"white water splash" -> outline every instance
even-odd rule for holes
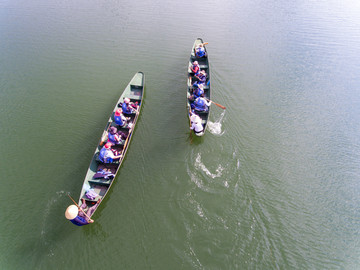
[[[213,134],[216,135],[221,135],[225,132],[222,132],[222,123],[225,113],[225,111],[224,110],[221,114],[219,119],[214,122],[211,122],[209,119],[207,126],[208,131]]]
[[[219,165],[215,172],[216,173],[211,173],[209,169],[208,170],[204,164],[203,164],[201,160],[201,156],[200,153],[198,153],[195,164],[195,167],[202,170],[203,171],[209,176],[212,178],[221,177],[222,173],[222,172],[224,169],[219,163]]]

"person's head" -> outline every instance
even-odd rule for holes
[[[128,104],[129,102],[130,104],[130,99],[129,98],[125,98],[124,101],[124,103]]]
[[[201,94],[201,96],[203,99],[205,95],[203,94],[205,93]]]
[[[206,75],[206,72],[203,70],[200,72],[204,75]]]
[[[113,135],[117,133],[117,128],[113,126],[112,127],[111,126],[109,130],[110,134],[112,134]]]
[[[204,87],[204,85],[202,84],[200,84],[199,87],[202,91]]]
[[[193,64],[194,65],[198,65],[198,61],[194,61]]]
[[[191,121],[195,123],[199,123],[200,121],[200,117],[198,115],[194,114],[190,117],[190,119]]]
[[[119,109],[115,111],[115,116],[120,116],[122,112],[122,109]]]
[[[106,143],[104,147],[107,149],[110,149],[112,145],[109,141],[108,143]]]

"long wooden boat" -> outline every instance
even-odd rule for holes
[[[194,43],[191,52],[188,67],[187,93],[187,111],[190,120],[190,114],[191,108],[191,104],[194,102],[189,99],[192,95],[193,83],[196,79],[194,76],[194,74],[190,68],[195,60],[197,61],[200,67],[200,70],[204,70],[206,72],[207,76],[206,82],[204,88],[204,92],[205,98],[209,100],[211,99],[210,92],[210,74],[209,61],[207,53],[206,46],[204,46],[205,51],[207,56],[205,57],[197,57],[195,53],[195,49],[199,44],[204,43],[202,38],[197,38]],[[201,122],[203,126],[203,132],[195,133],[198,136],[203,136],[205,132],[210,112],[210,106],[207,112],[194,112],[201,118]],[[191,120],[190,125],[191,127]]]
[[[143,102],[145,77],[142,72],[138,72],[134,76],[121,95],[114,108],[106,125],[100,140],[98,144],[86,174],[80,194],[78,203],[80,207],[84,201],[86,202],[88,209],[97,203],[102,202],[115,180],[120,167],[124,159],[130,143],[141,109]],[[120,159],[111,163],[102,163],[99,158],[99,154],[107,137],[109,128],[113,126],[127,135],[125,140],[125,138],[120,142],[122,143],[113,146],[122,156]],[[138,113],[125,114],[123,115],[130,118],[126,125],[123,127],[118,126],[114,121],[114,115],[124,101],[125,98],[129,98],[131,102],[138,104]],[[89,191],[96,196],[88,196]],[[95,212],[94,210],[91,214],[92,216]]]

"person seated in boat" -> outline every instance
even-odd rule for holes
[[[204,47],[203,43],[198,44],[195,48],[195,54],[196,56],[201,58],[202,57],[206,57],[207,55],[207,54]]]
[[[122,113],[122,109],[121,108],[117,110],[116,110],[114,114],[114,119],[115,123],[121,127],[122,127],[126,124],[129,119],[130,118],[126,118]]]
[[[100,161],[104,163],[111,163],[116,160],[120,159],[122,156],[122,154],[118,154],[116,151],[111,149],[112,143],[109,142],[108,141],[100,151],[99,156]]]
[[[200,133],[203,132],[204,129],[202,124],[201,123],[201,118],[197,115],[196,114],[191,112],[191,116],[190,119],[191,123],[190,130],[192,130],[196,133]]]
[[[191,101],[197,100],[196,99],[204,94],[204,92],[203,88],[204,88],[203,84],[201,84],[197,87],[194,87],[192,94],[189,98],[190,102]]]
[[[194,61],[190,67],[191,71],[195,74],[193,75],[198,75],[200,72],[200,64],[199,66],[198,61]]]
[[[196,112],[197,111],[202,112],[206,112],[208,111],[208,107],[212,104],[204,98],[204,94],[199,97],[195,99],[194,103],[192,105]]]
[[[89,224],[94,222],[95,221],[90,218],[94,212],[97,208],[101,201],[101,199],[100,199],[92,206],[88,208],[85,199],[82,198],[82,205],[79,207],[75,205],[71,205],[66,209],[65,213],[65,217],[74,224],[78,226],[81,226]]]
[[[107,142],[112,144],[113,145],[120,144],[122,139],[122,135],[126,135],[125,134],[120,131],[118,131],[121,132],[119,135],[117,128],[113,126],[109,127],[108,138]]]
[[[122,110],[124,114],[128,114],[135,113],[137,112],[138,106],[137,102],[135,103],[130,102],[130,99],[129,98],[125,98],[123,103],[122,106]]]
[[[196,77],[198,81],[195,83],[200,84],[201,84],[205,85],[206,83],[207,75],[205,71],[203,70],[197,75],[194,76]]]

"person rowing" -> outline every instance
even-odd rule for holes
[[[200,97],[196,98],[193,104],[192,105],[195,110],[199,112],[206,112],[208,111],[208,107],[212,104],[204,98],[204,94],[203,93]]]
[[[191,114],[190,120],[191,122],[190,130],[193,130],[196,134],[201,133],[204,131],[203,125],[201,123],[201,118],[197,115],[194,113],[190,112]]]
[[[206,57],[207,55],[207,54],[204,47],[204,43],[202,43],[198,44],[195,48],[195,52],[196,56],[200,58],[202,57]]]
[[[95,222],[90,218],[94,212],[97,208],[101,201],[101,199],[98,200],[95,205],[92,206],[88,208],[85,199],[82,198],[82,204],[79,208],[76,203],[76,205],[71,205],[67,208],[65,212],[65,216],[69,221],[78,226],[81,226],[89,224]]]

